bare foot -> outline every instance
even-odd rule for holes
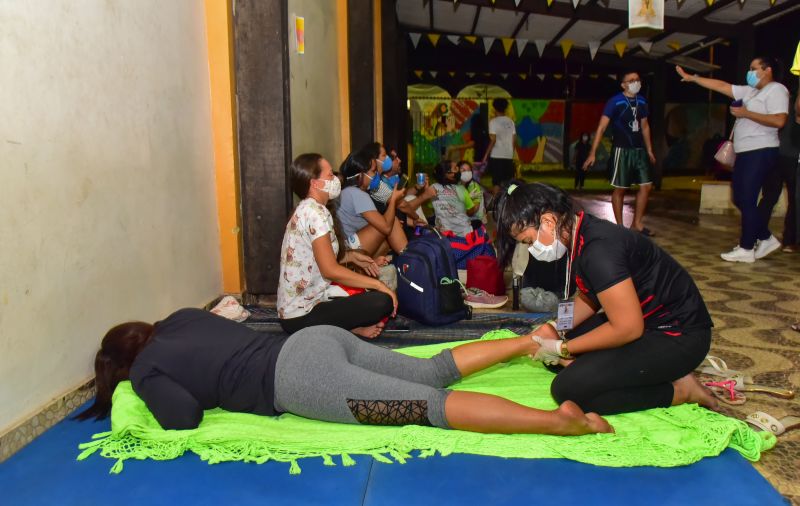
[[[559,426],[554,428],[553,434],[560,435],[580,435],[594,433],[611,433],[615,431],[608,422],[595,413],[584,413],[578,405],[571,401],[564,401],[555,412],[560,420]]]
[[[559,361],[559,365],[566,367],[572,364],[573,363],[575,359],[560,359]]]
[[[719,409],[719,403],[712,393],[704,386],[698,380],[692,372],[673,382],[674,394],[672,404],[673,406],[685,403],[696,403],[702,406],[715,411]]]
[[[351,329],[351,332],[359,336],[369,339],[374,339],[380,335],[384,327],[384,323],[380,322],[374,325],[366,327],[358,327]]]

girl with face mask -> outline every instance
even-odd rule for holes
[[[729,252],[722,253],[721,258],[726,261],[751,263],[766,256],[780,248],[781,243],[770,231],[768,227],[771,212],[759,212],[758,201],[764,182],[778,170],[779,154],[779,131],[787,123],[789,108],[789,92],[780,82],[780,64],[774,57],[758,57],[753,59],[745,76],[747,85],[735,85],[720,80],[691,75],[677,65],[676,71],[684,82],[691,82],[734,99],[729,111],[736,119],[733,129],[733,143],[736,156],[732,179],[733,202],[741,212],[741,232],[738,244]]]
[[[471,163],[465,160],[457,162],[460,172],[460,182],[466,189],[472,201],[478,207],[474,214],[470,217],[473,229],[478,229],[487,222],[485,209],[484,188],[474,177],[473,169]]]
[[[507,266],[518,242],[527,245],[531,254],[540,261],[551,262],[567,257],[565,300],[559,305],[559,321],[546,324],[533,331],[530,337],[540,346],[534,357],[561,371],[553,382],[551,393],[556,401],[572,400],[583,408],[605,415],[696,402],[710,408],[716,407],[716,400],[691,373],[703,360],[709,350],[712,322],[700,293],[687,271],[651,240],[636,232],[597,218],[578,209],[564,191],[543,183],[525,184],[519,181],[501,191],[497,205],[498,256]],[[567,300],[575,288],[577,293],[571,301]]]
[[[290,169],[290,182],[292,190],[301,200],[295,209],[287,225],[282,245],[277,305],[281,325],[286,332],[293,333],[303,328],[315,325],[333,325],[367,338],[377,337],[383,329],[382,320],[395,313],[398,302],[393,291],[377,278],[381,264],[386,264],[385,258],[378,261],[360,252],[346,250],[343,246],[340,228],[327,206],[341,195],[341,184],[327,160],[317,154],[303,154],[295,159]],[[329,299],[332,282],[349,287],[372,290],[348,297]],[[349,262],[357,265],[370,276],[356,273],[342,265]]]
[[[388,253],[390,249],[397,253],[403,251],[408,243],[400,221],[396,217],[398,204],[403,201],[404,189],[398,187],[392,188],[381,213],[369,193],[378,189],[382,183],[377,158],[365,149],[349,155],[340,168],[344,183],[337,212],[337,216],[341,222],[347,249],[354,250],[362,250],[374,258]]]
[[[469,192],[461,183],[461,172],[455,161],[444,160],[435,169],[436,184],[431,185],[436,194],[432,201],[436,219],[437,228],[443,231],[449,231],[460,237],[465,237],[474,230],[469,220],[478,212],[479,204],[474,202]]]

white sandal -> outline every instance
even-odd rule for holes
[[[764,431],[770,432],[776,436],[778,436],[786,432],[800,427],[800,417],[788,415],[779,420],[771,415],[761,411],[757,411],[747,416],[746,422]]]
[[[723,359],[711,355],[707,355],[701,364],[696,369],[696,371],[704,374],[726,378],[741,377],[741,381],[746,384],[752,384],[753,380],[751,376],[744,375],[740,371],[729,369],[726,363]],[[702,366],[706,362],[711,365],[707,366]]]

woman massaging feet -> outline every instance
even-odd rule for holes
[[[553,380],[551,392],[556,402],[573,401],[584,410],[606,415],[695,402],[712,409],[717,407],[716,398],[696,380],[692,373],[709,351],[712,322],[700,293],[687,271],[655,243],[640,234],[578,210],[564,191],[542,183],[510,184],[499,194],[496,208],[499,257],[508,264],[517,243],[524,243],[536,260],[553,262],[568,254],[567,286],[578,288],[574,301],[560,304],[559,313],[565,315],[561,321],[569,331],[562,335],[549,323],[534,331],[534,338],[541,346],[534,357],[550,365],[566,365]],[[570,293],[563,293],[565,301]]]

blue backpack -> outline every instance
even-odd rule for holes
[[[437,234],[428,234],[409,242],[407,248],[394,260],[398,275],[397,283],[398,312],[402,315],[428,326],[439,326],[471,318],[471,307],[464,302],[453,256],[449,242]]]

